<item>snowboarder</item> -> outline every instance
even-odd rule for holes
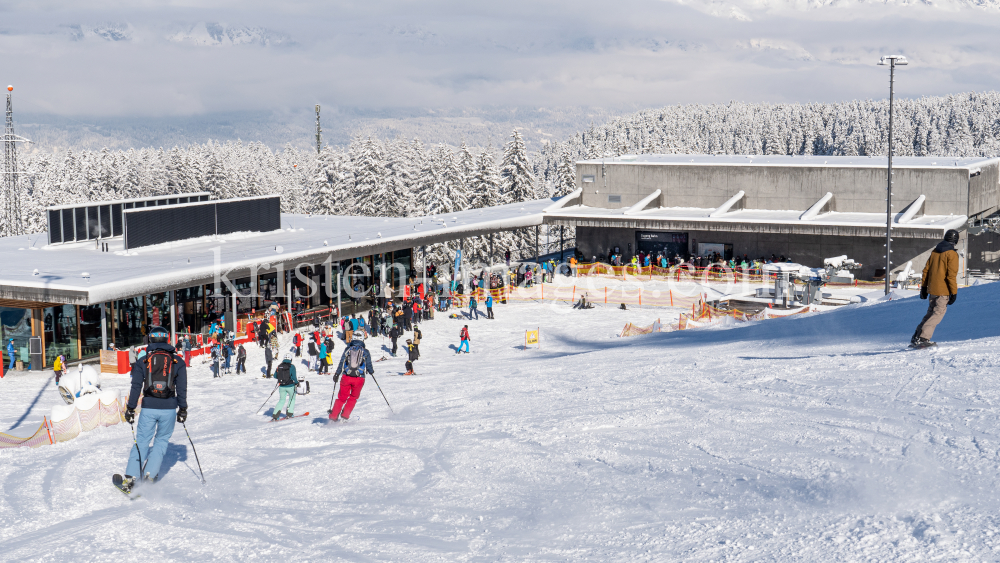
[[[920,348],[936,345],[930,340],[936,327],[943,318],[949,305],[954,304],[957,298],[957,274],[959,258],[955,246],[959,239],[958,231],[951,229],[946,232],[943,241],[938,244],[928,259],[924,267],[920,292],[920,299],[929,299],[928,310],[911,339],[911,347]]]
[[[236,370],[237,374],[246,373],[246,369],[245,365],[246,361],[246,351],[243,344],[241,343],[237,351],[237,366]]]
[[[408,354],[408,360],[405,365],[407,371],[403,375],[414,375],[414,369],[413,362],[418,359],[418,353],[416,347],[411,339],[406,339],[406,347]]]
[[[296,396],[295,388],[299,384],[296,373],[296,369],[292,362],[293,357],[290,352],[285,355],[283,360],[276,369],[274,375],[277,380],[279,392],[279,400],[272,415],[272,420],[278,420],[283,408],[286,408],[285,418],[293,418],[294,407]]]
[[[261,377],[267,378],[271,378],[272,374],[272,369],[273,355],[272,348],[268,345],[265,349],[265,358],[267,370],[266,369],[266,374]]]
[[[470,341],[468,329],[468,325],[464,325],[460,332],[460,338],[461,340],[459,348],[456,350],[456,354],[461,352],[464,347],[466,353],[470,353],[469,346],[469,341]]]
[[[121,487],[127,493],[131,492],[137,478],[154,482],[158,479],[161,464],[176,422],[185,423],[187,415],[186,386],[186,367],[182,359],[175,352],[175,348],[168,343],[169,333],[161,327],[153,326],[149,333],[150,343],[145,361],[134,363],[131,373],[131,387],[124,419],[131,425],[135,420],[135,411],[141,394],[142,407],[137,426],[136,442],[130,450],[129,459]],[[144,466],[140,468],[140,457]]]
[[[341,375],[343,375],[337,400],[329,415],[329,419],[336,420],[340,417],[347,421],[355,406],[360,392],[364,385],[366,372],[370,374],[374,374],[373,366],[370,354],[366,348],[363,339],[357,336],[343,354],[334,376],[334,382],[337,383]]]

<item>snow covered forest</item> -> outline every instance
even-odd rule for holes
[[[885,155],[888,147],[888,100],[857,100],[841,103],[777,104],[753,104],[736,102],[710,105],[681,105],[641,111],[579,133],[564,143],[543,147],[537,165],[543,179],[552,177],[563,154],[567,152],[575,159],[634,154],[845,155],[850,156]],[[894,154],[902,156],[995,156],[1000,154],[1000,91],[910,99],[896,99],[894,105]]]
[[[219,199],[276,193],[282,196],[283,212],[375,216],[413,216],[443,213],[567,194],[575,185],[574,163],[577,159],[626,154],[661,153],[883,155],[888,143],[888,100],[869,100],[830,104],[750,104],[682,105],[642,111],[590,128],[563,142],[546,143],[532,152],[516,130],[502,149],[423,144],[420,140],[357,138],[347,147],[326,146],[319,154],[287,146],[277,153],[261,143],[215,142],[173,149],[87,150],[25,155],[22,165],[29,194],[25,201],[30,232],[45,231],[44,207],[52,205],[206,190]],[[896,155],[990,156],[1000,154],[1000,92],[985,92],[896,100],[895,147]],[[524,232],[494,242],[497,249],[523,250],[526,256],[534,256],[533,234]],[[466,241],[466,253],[478,261],[489,251],[484,240]]]

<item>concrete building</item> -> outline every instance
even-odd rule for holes
[[[845,254],[864,265],[859,277],[870,279],[884,273],[886,161],[885,157],[642,155],[577,162],[578,198],[546,216],[546,223],[577,226],[577,250],[587,258],[605,259],[617,247],[627,260],[640,250],[699,256],[714,251],[730,256],[755,258],[781,254],[807,266],[821,267],[824,258]],[[894,159],[893,232],[893,272],[905,267],[909,261],[918,272],[947,229],[960,229],[961,277],[968,268],[970,254],[981,253],[965,234],[968,223],[1000,210],[1000,158],[898,157]]]

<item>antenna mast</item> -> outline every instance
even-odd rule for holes
[[[2,222],[0,226],[0,232],[5,236],[13,236],[25,234],[25,227],[22,213],[20,184],[16,148],[16,142],[30,142],[26,139],[15,135],[12,116],[12,94],[13,86],[7,86],[8,93],[6,100],[6,119],[5,132],[3,137],[4,151],[4,169],[3,196],[4,204]]]
[[[316,146],[317,154],[320,154],[321,150],[321,137],[320,114],[320,105],[316,103],[315,107],[316,115]]]

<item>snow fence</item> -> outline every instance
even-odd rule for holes
[[[114,425],[124,421],[122,405],[118,391],[107,390],[95,394],[85,395],[77,399],[73,405],[62,405],[53,407],[51,418],[46,416],[33,434],[27,437],[21,437],[0,433],[0,448],[35,447],[68,441],[76,437],[83,432],[92,430],[98,427]]]

